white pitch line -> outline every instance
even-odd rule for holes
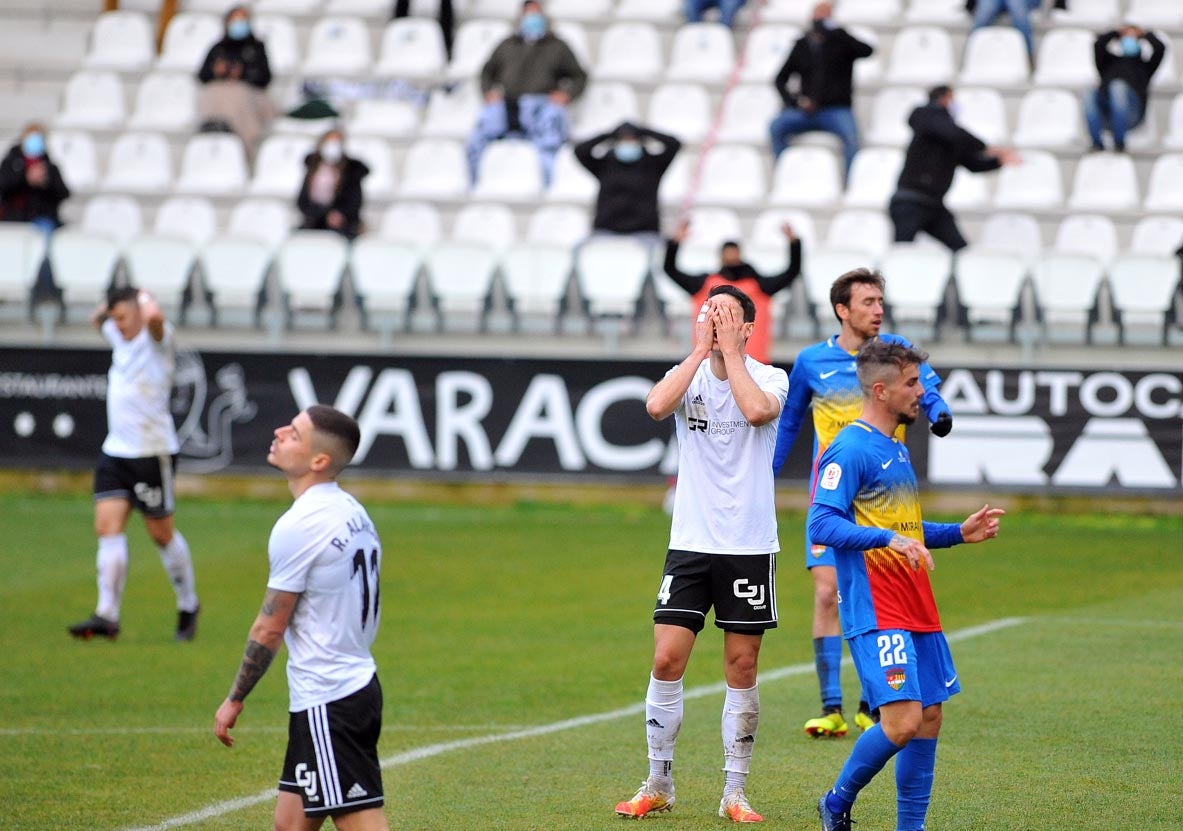
[[[644,702],[613,710],[564,720],[543,725],[447,742],[432,744],[399,753],[380,760],[382,769],[403,765],[455,751],[496,743],[536,737],[643,714]],[[254,794],[213,804],[199,810],[167,819],[158,824],[125,828],[121,831],[164,831],[193,824],[274,800],[278,791],[272,787]],[[1027,622],[1028,618],[1012,617],[1000,619],[946,634],[947,640],[955,642],[991,633]],[[759,672],[759,682],[765,683],[781,679],[816,672],[814,663],[803,663]],[[717,694],[725,690],[725,682],[694,687],[684,692],[684,699],[694,699]]]

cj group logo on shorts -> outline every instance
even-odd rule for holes
[[[296,784],[303,788],[308,799],[311,802],[319,801],[317,775],[316,771],[309,770],[307,764],[303,763],[299,763],[295,769],[295,774]]]
[[[734,596],[740,599],[745,599],[753,608],[758,609],[764,608],[765,604],[765,587],[761,585],[752,586],[746,578],[741,578],[733,581],[733,590]]]

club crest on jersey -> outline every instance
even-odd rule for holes
[[[811,554],[815,557],[821,558],[820,557],[824,556],[827,548],[825,545],[813,544],[811,547]]]
[[[819,486],[828,490],[834,490],[838,487],[842,474],[842,470],[839,464],[835,462],[831,462],[825,468],[819,481]]]
[[[886,680],[889,687],[896,691],[900,690],[904,685],[906,681],[906,673],[904,669],[899,667],[890,669],[885,672]]]

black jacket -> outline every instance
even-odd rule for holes
[[[600,181],[592,229],[618,233],[659,232],[658,188],[662,177],[681,147],[681,142],[674,137],[625,123],[612,131],[589,139],[573,147],[576,159]],[[651,138],[662,144],[660,153],[645,152],[636,162],[628,163],[618,161],[611,147],[623,128],[631,128],[643,145]]]
[[[271,82],[271,73],[264,44],[252,34],[240,41],[227,36],[212,46],[198,74],[198,78],[203,84],[215,80],[214,65],[219,59],[231,64],[239,64],[243,67],[241,80],[260,89],[265,89]]]
[[[942,200],[951,185],[956,168],[959,164],[974,172],[994,170],[1000,167],[999,160],[984,153],[986,146],[980,139],[957,125],[948,110],[939,104],[931,103],[916,108],[910,115],[908,122],[913,131],[913,137],[907,149],[904,163],[897,185],[898,191],[907,191],[938,201]]]
[[[297,206],[303,216],[302,229],[335,230],[352,239],[361,232],[362,180],[370,171],[362,161],[345,156],[341,159],[341,174],[338,180],[337,190],[332,203],[326,206],[313,202],[309,197],[310,180],[321,160],[319,153],[315,152],[305,158],[306,174],[297,201]],[[340,211],[347,220],[343,229],[330,229],[326,221],[327,214],[333,210]]]
[[[496,47],[480,71],[480,83],[482,94],[494,89],[502,90],[506,98],[514,99],[527,94],[546,94],[558,90],[566,91],[573,100],[582,93],[587,83],[587,74],[566,42],[549,31],[537,41],[528,41],[519,34],[510,35]]]
[[[676,265],[679,243],[671,238],[667,243],[664,265],[664,272],[680,286],[692,296],[701,290],[708,278],[716,274],[731,282],[748,278],[756,280],[761,290],[770,296],[791,285],[801,272],[801,239],[794,239],[789,246],[789,262],[786,270],[777,275],[761,276],[749,263],[743,262],[736,266],[724,266],[711,273],[693,275],[680,271]]]
[[[0,218],[6,221],[26,222],[47,217],[60,226],[59,205],[71,195],[57,166],[46,155],[41,158],[48,167],[48,176],[44,187],[32,187],[26,180],[26,161],[20,145],[11,148],[0,164]]]
[[[1144,39],[1153,47],[1150,59],[1143,59],[1141,55],[1129,56],[1115,54],[1109,51],[1109,46],[1115,41],[1120,41],[1121,35],[1116,30],[1099,35],[1094,44],[1094,58],[1102,87],[1114,80],[1121,80],[1130,85],[1139,96],[1140,100],[1144,106],[1148,96],[1148,89],[1151,78],[1163,60],[1165,53],[1165,44],[1152,32],[1147,32]]]
[[[815,28],[798,39],[775,79],[775,87],[787,108],[799,107],[798,98],[808,98],[819,107],[850,107],[852,103],[852,76],[854,61],[873,54],[873,47],[857,39],[841,28],[819,30]],[[793,76],[799,77],[799,86],[793,90],[788,87]]]

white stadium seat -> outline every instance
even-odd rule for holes
[[[740,72],[740,81],[768,85],[772,83],[787,59],[794,45],[802,33],[800,28],[789,24],[765,23],[751,30],[744,52],[744,64]]]
[[[591,221],[587,211],[582,208],[571,205],[542,205],[532,213],[528,222],[525,238],[527,243],[548,244],[572,247],[587,238],[591,231]]]
[[[958,252],[954,276],[961,304],[966,307],[971,340],[997,340],[1009,337],[1011,324],[1020,302],[1020,296],[1029,265],[1021,254],[972,245]]]
[[[314,24],[309,36],[302,70],[305,75],[316,76],[356,76],[371,70],[372,54],[368,30],[364,21],[358,17],[340,16],[327,16],[321,18]]]
[[[350,251],[349,260],[354,289],[361,299],[368,328],[377,329],[386,335],[397,326],[406,324],[407,316],[423,258],[422,252],[410,243],[368,236],[363,236],[355,240]]]
[[[442,220],[435,206],[427,202],[396,202],[388,207],[383,213],[378,233],[380,237],[393,241],[412,244],[422,249],[432,246],[442,238]]]
[[[1027,84],[1029,59],[1025,41],[1017,29],[1010,27],[989,26],[971,31],[965,46],[962,70],[958,82],[963,85],[1004,86],[1018,86]]]
[[[120,254],[119,244],[110,236],[104,233],[75,228],[65,227],[55,232],[50,241],[49,256],[55,283],[63,292],[63,301],[68,309],[72,306],[89,310],[101,300],[112,281]]]
[[[943,247],[912,243],[894,243],[881,259],[880,268],[886,280],[885,298],[895,331],[915,330],[920,341],[931,340],[935,335],[935,326],[952,270],[952,254]]]
[[[499,252],[505,250],[517,241],[517,228],[513,210],[506,205],[494,203],[467,203],[457,212],[450,237],[452,241],[474,243],[487,246]]]
[[[463,148],[458,141],[420,139],[409,148],[404,159],[398,194],[401,198],[414,199],[456,199],[466,194],[468,189],[467,162]]]
[[[587,303],[589,312],[593,317],[616,316],[632,318],[649,268],[649,256],[644,246],[629,238],[593,237],[576,252],[575,265],[581,295]]]
[[[785,22],[801,26],[808,25],[811,18],[812,10],[815,4],[815,0],[768,0],[763,11],[764,19],[771,22]]]
[[[742,235],[742,228],[738,213],[734,209],[726,207],[707,207],[699,205],[692,208],[687,212],[686,219],[688,223],[687,238],[682,242],[683,247],[707,249],[707,262],[703,269],[713,269],[718,265],[719,249],[724,241],[738,241]]]
[[[217,220],[216,211],[211,201],[202,197],[173,196],[164,200],[158,208],[153,226],[153,232],[158,235],[186,238],[196,245],[203,243],[213,236],[217,230]]]
[[[1020,255],[1030,264],[1041,254],[1043,246],[1039,221],[1031,214],[1012,212],[998,212],[987,217],[978,235],[978,249],[989,251],[996,251]]]
[[[84,230],[104,235],[121,247],[140,233],[143,227],[142,211],[139,204],[134,198],[122,195],[101,194],[90,198],[84,208],[78,227]]]
[[[200,69],[212,46],[224,37],[224,23],[217,15],[183,10],[172,17],[166,29],[160,56],[156,62],[156,69],[194,74]]]
[[[1092,153],[1081,158],[1077,164],[1071,194],[1068,200],[1068,207],[1077,210],[1117,211],[1135,209],[1140,203],[1136,173],[1133,161],[1128,155],[1115,153]]]
[[[646,125],[657,131],[672,135],[684,142],[699,142],[704,138],[711,126],[713,109],[707,89],[699,83],[665,83],[656,87],[650,98]]]
[[[92,30],[89,50],[84,59],[84,65],[88,67],[134,72],[145,70],[152,62],[154,55],[154,36],[152,27],[147,15],[140,11],[106,11],[99,15]]]
[[[847,209],[837,213],[831,220],[827,232],[826,247],[836,249],[855,249],[864,251],[876,262],[881,259],[893,242],[894,230],[885,212],[881,210]]]
[[[1070,214],[1064,218],[1058,226],[1052,249],[1059,253],[1087,254],[1106,264],[1118,253],[1118,240],[1117,231],[1113,221],[1106,216],[1098,214]]]
[[[89,133],[80,131],[60,130],[50,130],[46,138],[48,153],[58,167],[66,184],[73,193],[92,190],[97,184],[99,177],[97,154],[94,141]]]
[[[473,17],[482,18],[499,18],[510,20],[514,18],[519,14],[521,5],[514,0],[472,0],[470,5],[469,12]]]
[[[613,11],[614,0],[548,0],[546,7],[547,14],[552,18],[560,21],[571,20],[579,20],[595,22],[613,16]]]
[[[198,254],[198,265],[202,274],[202,284],[206,292],[211,294],[215,320],[220,323],[235,312],[246,312],[252,321],[266,274],[270,267],[274,248],[262,240],[236,236],[215,236],[200,247]]]
[[[349,245],[345,238],[333,231],[298,230],[294,232],[280,245],[275,262],[278,285],[285,296],[291,312],[310,311],[331,317],[336,296],[347,261]]]
[[[575,158],[570,144],[564,144],[556,155],[552,181],[545,198],[551,202],[568,202],[582,204],[589,204],[594,201],[599,189],[598,180]]]
[[[1093,46],[1096,36],[1091,30],[1074,28],[1052,28],[1044,34],[1038,46],[1033,82],[1039,86],[1083,88],[1096,85],[1097,79],[1093,53]]]
[[[274,251],[286,239],[293,229],[294,222],[291,212],[292,201],[255,198],[242,200],[232,209],[227,225],[227,234],[262,242]]]
[[[1006,108],[1002,95],[995,89],[978,87],[966,87],[955,90],[955,99],[960,110],[956,122],[978,137],[988,145],[1002,145],[1010,143],[1010,132],[1007,121]]]
[[[126,115],[123,83],[115,72],[104,70],[81,70],[70,76],[63,93],[63,105],[55,120],[56,126],[92,129],[114,129],[122,126]]]
[[[769,201],[775,205],[786,205],[806,207],[824,207],[837,203],[842,193],[840,166],[837,156],[830,150],[814,146],[791,146],[780,155],[775,164],[772,187]]]
[[[0,226],[0,307],[15,305],[19,314],[23,314],[46,253],[47,237],[40,229],[30,223],[2,222]]]
[[[1109,285],[1114,307],[1121,317],[1123,339],[1127,343],[1162,344],[1166,317],[1172,306],[1180,280],[1179,259],[1171,255],[1123,254],[1114,259],[1109,271]]]
[[[683,9],[682,0],[619,0],[615,12],[615,17],[620,20],[641,20],[659,23],[664,23],[682,14]]]
[[[943,29],[933,26],[911,26],[901,29],[896,35],[886,73],[886,81],[891,84],[910,84],[931,86],[936,81],[953,78],[955,74],[954,49],[950,35]]]
[[[514,139],[504,139],[490,144],[482,155],[475,184],[471,193],[474,199],[499,200],[519,202],[535,201],[543,191],[542,171],[537,149],[534,144],[526,140]]]
[[[276,76],[290,75],[298,69],[300,62],[296,27],[294,22],[284,14],[268,14],[256,13],[252,19],[252,29],[255,36],[263,42],[271,72]],[[256,12],[262,11],[261,3],[255,5]]]
[[[898,178],[904,162],[904,150],[894,147],[863,147],[856,154],[851,166],[843,204],[848,206],[868,208],[873,207],[886,209],[889,200],[895,190]]]
[[[666,73],[667,79],[677,81],[692,81],[721,84],[727,81],[734,67],[735,59],[734,38],[730,28],[719,23],[702,23],[683,24],[675,32]]]
[[[1065,90],[1048,88],[1035,88],[1028,91],[1020,101],[1013,138],[1014,144],[1019,147],[1062,149],[1077,147],[1084,143],[1085,136],[1079,97]]]
[[[455,80],[467,80],[476,77],[492,52],[501,41],[511,34],[512,28],[508,20],[466,19],[457,27],[453,48],[453,56],[447,70],[447,76]]]
[[[309,136],[286,134],[271,134],[264,139],[257,152],[254,175],[248,187],[249,194],[253,196],[270,196],[293,199],[298,195],[306,173],[304,161],[307,155],[315,149],[316,141]]]
[[[664,65],[660,39],[657,29],[651,23],[630,21],[610,24],[602,34],[596,63],[591,73],[597,80],[618,80],[634,82],[652,81],[662,74]]]
[[[433,19],[408,17],[394,20],[387,24],[383,34],[378,62],[374,69],[375,75],[423,79],[435,78],[442,74],[447,62],[442,33],[438,24]]]
[[[175,187],[176,192],[207,195],[234,195],[243,191],[246,185],[247,171],[245,156],[241,142],[237,136],[230,134],[200,134],[191,138],[186,145]]]
[[[172,182],[172,160],[168,142],[160,133],[124,133],[115,140],[108,157],[107,173],[102,182],[103,190],[143,194],[166,193]]]
[[[562,302],[566,295],[573,264],[572,250],[568,245],[541,242],[511,246],[502,257],[501,266],[505,287],[510,298],[514,312],[520,321],[525,317],[538,317],[552,321],[557,320]]]
[[[1148,190],[1143,207],[1148,211],[1183,213],[1183,153],[1167,153],[1158,157],[1155,161],[1150,174]]]
[[[573,105],[572,134],[577,141],[610,131],[624,121],[638,123],[640,111],[636,93],[632,85],[623,81],[605,81],[593,80],[587,86],[583,94]],[[475,118],[475,113],[467,129],[471,131],[471,125]]]
[[[995,177],[985,175],[975,174],[959,166],[955,171],[952,184],[945,198],[945,205],[954,211],[969,209],[975,210],[987,207],[991,199],[990,189]]]
[[[441,242],[426,254],[426,265],[430,278],[431,289],[436,300],[446,328],[468,330],[482,326],[486,302],[491,291],[493,278],[497,264],[497,254],[491,247],[477,243]]]
[[[998,173],[993,206],[1002,209],[1035,210],[1047,210],[1059,208],[1063,203],[1063,181],[1057,158],[1050,153],[1042,150],[1024,150],[1022,154],[1023,164],[1003,167]]]
[[[355,102],[352,113],[346,122],[345,131],[348,136],[381,136],[391,138],[401,138],[412,137],[417,133],[419,125],[419,111],[415,104],[409,101],[397,100],[362,99]],[[469,123],[469,129],[475,120],[475,116]]]
[[[137,91],[134,110],[128,122],[128,127],[137,130],[154,130],[186,132],[192,129],[196,122],[197,82],[192,74],[154,72],[145,76],[141,82]]]
[[[878,26],[898,21],[902,15],[903,9],[901,0],[838,0],[834,5],[834,19],[842,25],[863,24]]]
[[[150,234],[136,238],[127,245],[123,254],[128,273],[129,283],[152,293],[166,309],[178,310],[182,301],[181,294],[188,284],[196,261],[196,248],[190,240],[179,237]]]
[[[838,330],[840,326],[833,313],[830,300],[830,289],[835,279],[845,273],[856,268],[874,267],[875,262],[866,251],[855,248],[832,248],[823,246],[814,248],[805,259],[803,273],[807,298],[814,308],[814,315],[821,325],[821,331],[827,334]]]
[[[434,89],[430,92],[426,109],[419,132],[420,137],[434,137],[460,139],[465,138],[470,134],[477,119],[483,100],[477,85],[472,82],[463,82],[456,85],[449,90],[442,87]]]
[[[1183,8],[1174,0],[1130,0],[1129,10],[1124,19],[1135,21],[1141,26],[1150,27],[1162,27],[1176,30],[1183,27]]]
[[[1101,261],[1087,254],[1045,253],[1036,264],[1033,277],[1038,304],[1041,310],[1047,339],[1052,341],[1082,343],[1087,339],[1089,315],[1096,302],[1097,293],[1105,274]]]
[[[1145,216],[1135,225],[1129,247],[1130,253],[1172,255],[1178,250],[1183,239],[1183,217],[1175,216]]]
[[[362,180],[363,193],[367,200],[385,200],[394,196],[396,187],[393,156],[389,142],[383,138],[371,136],[347,135],[345,142],[345,154],[362,162],[369,168],[369,172]]]
[[[904,16],[906,22],[912,24],[963,25],[967,20],[964,0],[911,0]]]
[[[866,140],[870,145],[889,146],[906,146],[910,141],[913,134],[907,120],[915,108],[924,104],[928,98],[921,88],[913,86],[890,86],[882,89],[875,94],[872,104],[869,128],[866,133]]]
[[[1057,26],[1094,28],[1101,30],[1112,27],[1121,20],[1119,0],[1073,0],[1067,9],[1055,9],[1051,11],[1051,19]]]
[[[717,139],[724,142],[744,142],[762,145],[769,142],[769,124],[781,111],[784,104],[769,84],[741,84],[731,89],[724,100]]]
[[[773,248],[786,245],[782,227],[785,223],[789,224],[806,249],[810,249],[820,242],[812,216],[808,211],[791,208],[769,208],[760,212],[753,222],[749,241],[759,246]]]

